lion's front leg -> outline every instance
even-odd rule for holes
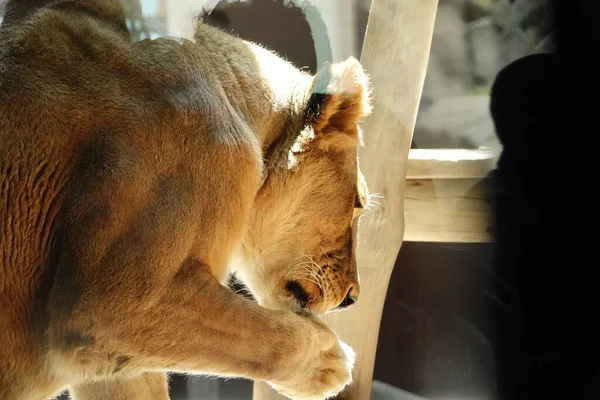
[[[112,173],[88,193],[83,190],[68,209],[68,217],[58,244],[59,256],[49,309],[51,319],[48,331],[49,359],[56,374],[77,383],[151,371],[172,371],[245,378],[266,381],[293,399],[321,399],[338,393],[351,379],[352,356],[333,332],[318,320],[299,316],[289,311],[266,309],[224,287],[214,276],[231,246],[226,239],[237,236],[235,227],[251,200],[240,187],[222,207],[210,198],[202,202],[192,179],[183,172],[135,185],[130,181],[122,182]],[[224,180],[204,181],[202,188],[210,193],[232,188],[236,180],[232,177]]]
[[[334,333],[316,319],[296,315],[290,312],[265,309],[225,288],[201,264],[193,264],[163,298],[153,304],[132,300],[126,305],[113,302],[98,307],[92,306],[85,311],[77,305],[74,313],[53,329],[51,347],[52,361],[59,370],[93,379],[110,379],[116,373],[132,374],[137,371],[162,370],[245,378],[266,381],[282,393],[294,399],[317,400],[334,395],[350,382],[353,359],[352,351],[342,344]],[[84,386],[75,392],[77,400],[119,398],[113,396],[103,397],[102,388],[113,394],[126,395],[130,388],[125,381],[109,381],[109,388],[103,387],[101,383]]]
[[[167,380],[166,373],[156,373],[145,373],[132,377],[127,377],[123,376],[92,382],[83,383],[76,386],[71,389],[71,395],[74,400],[169,400]]]

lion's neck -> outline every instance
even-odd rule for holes
[[[194,37],[196,45],[201,49],[201,55],[198,59],[204,69],[216,73],[217,83],[230,104],[254,132],[265,153],[275,143],[281,141],[282,137],[291,134],[290,127],[299,123],[303,116],[301,115],[308,98],[313,79],[311,75],[301,71],[277,55],[255,44],[235,38],[211,26],[198,24]],[[224,55],[224,47],[226,50],[229,55]]]
[[[304,112],[310,93],[313,77],[300,71],[289,63],[269,52],[253,44],[247,44],[254,54],[257,68],[245,75],[237,77],[243,84],[253,80],[257,90],[246,94],[245,102],[261,105],[254,109],[258,114],[250,114],[249,120],[255,121],[254,129],[262,146],[266,174],[265,179],[272,169],[287,168],[290,149],[297,139],[304,121]],[[259,268],[269,251],[280,250],[283,245],[281,236],[278,232],[278,226],[284,222],[275,218],[271,223],[257,223],[258,215],[253,215],[241,247],[230,263],[230,271],[237,272],[246,284],[250,284],[246,271]],[[257,91],[262,91],[260,100],[254,97]]]
[[[298,132],[289,132],[295,130],[303,117],[302,113],[308,98],[312,77],[300,71],[288,62],[269,52],[257,46],[249,44],[255,55],[260,77],[265,86],[265,92],[270,96],[264,98],[263,118],[257,132],[264,146],[267,147],[280,140],[282,135],[297,134]]]
[[[246,68],[239,68],[233,71],[237,85],[248,90],[230,91],[230,102],[239,105],[238,109],[250,124],[263,148],[264,152],[275,143],[281,142],[286,136],[294,134],[294,128],[298,128],[303,117],[302,113],[307,101],[313,77],[300,71],[288,62],[253,43],[243,43],[251,52],[253,65],[246,64]]]
[[[305,111],[314,77],[298,69],[273,53],[257,45],[237,39],[231,41],[231,37],[215,30],[211,27],[200,24],[197,28],[195,38],[196,44],[202,48],[202,55],[213,54],[201,61],[211,63],[207,67],[218,74],[218,81],[230,104],[249,126],[261,145],[265,162],[265,171],[287,165],[289,150],[301,131]],[[278,238],[256,231],[257,227],[251,226],[238,253],[231,262],[230,269],[235,270],[248,268],[261,261],[260,254],[264,255],[265,249],[270,246],[273,239],[278,243]],[[229,57],[222,58],[224,42],[233,54]]]

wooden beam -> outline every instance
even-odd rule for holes
[[[410,149],[408,157],[406,179],[454,179],[477,178],[484,178],[495,167],[497,160],[496,154],[492,151],[488,150],[446,149]]]
[[[482,243],[492,241],[489,230],[491,222],[491,206],[486,197],[486,189],[489,184],[487,176],[495,167],[497,159],[495,152],[485,150],[447,149],[410,149],[408,159],[404,201],[405,215],[405,241],[424,242]]]
[[[405,211],[405,241],[420,242],[484,243],[492,240],[489,231],[491,220],[491,207],[486,198],[486,186],[489,180],[475,179],[406,179],[404,203]]]

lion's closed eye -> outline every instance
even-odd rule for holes
[[[364,205],[361,200],[359,196],[358,195],[355,197],[354,204],[354,208],[357,209],[363,209],[364,207]]]

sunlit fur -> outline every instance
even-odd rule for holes
[[[280,144],[273,152],[274,165],[270,165],[268,177],[259,191],[255,200],[242,250],[231,267],[264,306],[302,311],[298,303],[285,287],[289,280],[297,280],[311,297],[306,311],[324,313],[338,306],[348,293],[357,299],[359,294],[359,281],[354,254],[359,216],[368,201],[368,189],[358,167],[357,150],[362,138],[357,122],[369,111],[367,86],[362,68],[354,59],[319,72],[311,89],[317,93],[329,93],[318,117],[299,134],[290,131],[291,140]],[[329,80],[327,87],[319,85],[319,80]]]
[[[240,377],[266,381],[283,393],[297,399],[321,399],[335,395],[350,382],[354,354],[316,316],[359,299],[359,281],[354,254],[359,216],[370,196],[358,166],[357,150],[361,143],[360,120],[370,112],[367,76],[356,59],[322,67],[314,77],[302,72],[269,51],[202,24],[197,26],[194,41],[161,39],[131,42],[119,0],[10,0],[0,34],[0,350],[0,399],[42,400],[70,387],[78,400],[111,398],[134,400],[167,398],[165,371]],[[223,287],[232,271],[245,282],[263,308]],[[290,290],[290,286],[302,291],[302,302]]]

